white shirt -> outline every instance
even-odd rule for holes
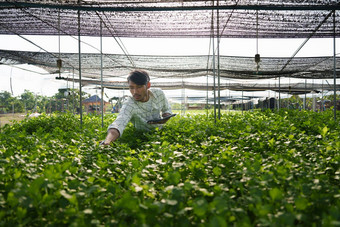
[[[146,102],[135,101],[133,97],[129,97],[124,103],[121,110],[116,119],[108,128],[109,129],[114,128],[118,130],[122,137],[123,132],[129,121],[131,121],[134,125],[137,130],[143,130],[148,131],[155,128],[163,126],[159,124],[148,124],[147,121],[160,118],[161,114],[167,113],[171,113],[171,108],[166,98],[164,93],[161,89],[155,88],[149,88],[150,93],[149,100]]]

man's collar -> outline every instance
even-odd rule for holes
[[[155,97],[154,94],[151,89],[148,89],[150,96]]]

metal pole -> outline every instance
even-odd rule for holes
[[[104,103],[103,96],[104,92],[103,83],[103,57],[102,40],[102,20],[100,20],[100,49],[101,55],[100,53],[101,59],[101,116],[102,124],[102,128],[104,127],[104,123],[103,119],[104,113]]]
[[[280,87],[281,89],[280,80],[280,75],[279,78],[279,99],[278,106],[278,110],[280,110],[281,104],[281,92]]]
[[[242,84],[242,106],[241,104],[242,114],[243,114],[244,103],[243,100],[243,82]]]
[[[208,76],[208,72],[207,74],[207,84],[206,99],[206,108],[207,117],[208,119],[209,108],[208,110],[209,102],[209,82],[208,78],[209,80]],[[210,56],[210,52],[209,50],[209,54]]]
[[[335,12],[336,12],[334,9],[333,14],[333,56],[334,68],[333,72],[334,78],[333,86],[334,84],[334,120],[336,120],[336,33],[335,22],[336,24],[335,17]]]
[[[220,104],[220,51],[219,47],[220,42],[219,35],[219,10],[217,7],[217,67],[218,85],[218,119],[222,118],[221,117]],[[217,0],[217,6],[219,6],[219,1]]]
[[[232,106],[231,103],[231,95],[230,90],[229,91],[229,113],[230,111]],[[229,89],[230,89],[230,80],[228,81],[229,83]]]
[[[79,67],[79,81],[80,99],[80,126],[82,129],[82,122],[83,124],[82,117],[83,114],[82,109],[82,90],[81,69],[81,45],[80,28],[81,28],[80,21],[80,12],[78,9],[78,49]]]
[[[324,111],[324,93],[323,84],[324,80],[322,80],[322,92],[321,105],[321,109],[320,110],[321,112]]]
[[[306,100],[307,86],[307,81],[305,78],[305,91],[304,104],[304,110],[306,110],[306,103],[307,105]]]
[[[183,77],[182,78],[182,82],[181,97],[181,115],[184,116],[185,114],[185,104],[186,106],[185,97],[185,87]]]
[[[215,82],[216,78],[215,63],[215,36],[214,27],[212,27],[213,31],[213,86],[214,102],[214,120],[216,124],[216,80]],[[214,15],[214,11],[212,11],[213,16]]]
[[[75,92],[74,87],[74,68],[72,67],[73,82],[73,87],[72,91],[73,89],[72,93],[73,99],[72,97],[73,101],[72,100],[73,104],[73,114],[76,112],[74,111],[75,105],[75,96],[74,92],[75,94],[74,90]]]

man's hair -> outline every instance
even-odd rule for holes
[[[139,85],[147,85],[147,84],[150,80],[148,73],[144,70],[138,69],[131,71],[127,79],[129,83],[129,81],[131,81],[136,84]]]

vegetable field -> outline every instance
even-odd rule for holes
[[[107,125],[111,123],[115,116],[105,116],[105,129],[101,129],[101,119],[97,116],[84,116],[82,130],[76,116],[65,114],[26,119],[21,122],[6,126],[1,129],[0,142],[0,226],[202,226],[340,226],[340,124],[333,120],[333,112],[316,113],[312,112],[283,110],[277,113],[267,112],[249,112],[242,114],[225,114],[215,123],[212,116],[200,115],[177,116],[168,121],[163,129],[148,133],[136,132],[131,125],[125,131],[123,137],[111,146],[102,148],[97,143],[105,137]]]

